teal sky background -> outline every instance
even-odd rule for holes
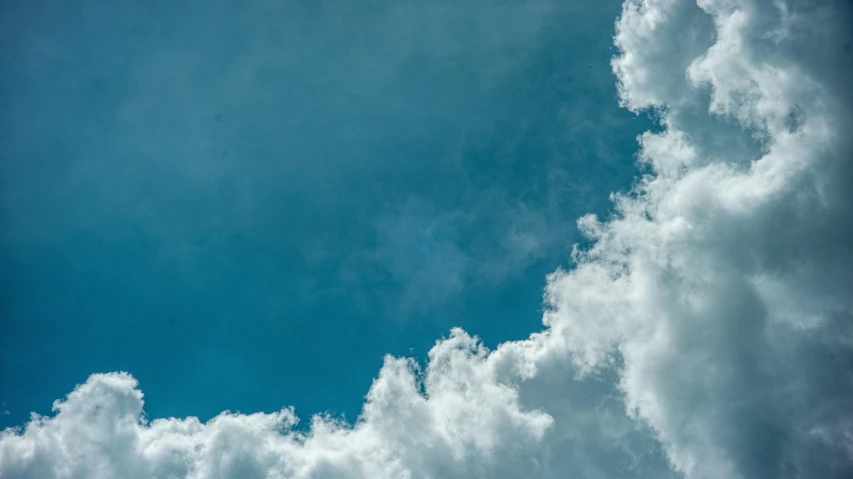
[[[570,265],[571,245],[579,240],[574,220],[589,211],[607,215],[609,192],[628,188],[635,174],[636,136],[653,125],[619,108],[609,64],[619,1],[224,1],[25,1],[0,3],[0,399],[3,403],[0,427],[23,424],[31,412],[48,413],[52,403],[94,372],[126,370],[139,379],[151,417],[196,415],[204,420],[224,410],[273,411],[292,404],[301,418],[324,410],[354,420],[385,353],[422,357],[452,326],[461,326],[491,346],[541,329],[541,293],[547,273]]]

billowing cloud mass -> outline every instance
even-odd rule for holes
[[[53,417],[34,417],[24,429],[4,431],[0,437],[0,478],[314,478],[627,477],[712,479],[853,477],[853,139],[853,68],[853,7],[848,1],[628,0],[616,25],[617,57],[612,60],[624,106],[635,111],[652,110],[662,119],[663,131],[642,135],[639,158],[644,174],[630,193],[614,196],[616,214],[611,218],[582,217],[578,225],[593,240],[591,248],[577,251],[574,268],[552,274],[547,283],[545,330],[490,351],[459,329],[435,345],[425,369],[406,359],[388,358],[368,394],[361,417],[354,425],[315,415],[309,429],[295,429],[296,415],[290,408],[271,414],[224,413],[204,424],[193,418],[148,419],[136,380],[126,373],[96,374],[55,405]]]

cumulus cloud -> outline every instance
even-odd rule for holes
[[[143,400],[135,379],[126,373],[96,374],[61,401],[54,403],[54,417],[34,417],[23,431],[6,430],[0,438],[0,475],[17,478],[152,478],[265,478],[270,477],[333,478],[523,477],[530,474],[546,477],[574,472],[609,478],[620,471],[645,470],[635,460],[654,448],[645,435],[625,416],[618,400],[604,402],[597,398],[573,398],[571,392],[585,386],[562,376],[569,364],[555,364],[523,394],[513,385],[533,371],[517,369],[519,359],[529,360],[539,344],[520,342],[490,353],[464,332],[458,330],[431,350],[429,364],[423,372],[409,360],[388,357],[369,393],[359,422],[351,426],[323,416],[314,416],[309,432],[294,430],[297,420],[292,410],[248,415],[226,412],[202,425],[196,418],[146,420],[142,412]],[[560,416],[550,416],[542,406],[550,406],[561,411]],[[666,464],[658,457],[659,471]]]
[[[633,191],[616,196],[613,218],[583,217],[577,225],[594,241],[588,249],[576,250],[574,268],[552,274],[547,283],[545,330],[490,351],[459,329],[435,345],[423,370],[409,359],[388,358],[368,394],[361,417],[352,425],[315,415],[308,431],[295,430],[296,416],[290,408],[271,414],[224,413],[204,424],[193,418],[147,420],[136,380],[124,373],[94,375],[55,405],[52,417],[35,417],[21,430],[5,430],[0,437],[0,478],[127,478],[530,477],[844,478],[853,475],[853,153],[849,132],[853,130],[852,64],[853,6],[846,1],[628,0],[617,23],[615,42],[620,52],[613,61],[624,106],[635,111],[653,109],[660,117],[664,131],[642,135],[639,158],[646,172]]]
[[[641,160],[651,171],[631,194],[616,197],[618,216],[606,222],[587,216],[578,225],[596,240],[591,250],[576,253],[580,264],[574,271],[553,275],[548,287],[551,309],[545,321],[564,338],[579,364],[591,369],[617,355],[623,361],[620,384],[630,411],[653,427],[675,468],[691,478],[806,477],[848,477],[852,473],[853,327],[853,225],[851,211],[851,101],[845,85],[853,84],[851,69],[843,65],[853,25],[849,2],[757,2],[703,1],[695,5],[666,1],[626,2],[615,39],[622,53],[612,62],[620,80],[622,101],[630,109],[656,108],[661,112],[666,131],[642,136]],[[726,144],[732,124],[743,132]],[[685,25],[713,25],[698,28],[684,38]],[[755,147],[739,147],[746,133]]]

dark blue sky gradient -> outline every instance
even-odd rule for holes
[[[326,410],[354,419],[385,354],[422,356],[451,326],[462,326],[491,346],[538,331],[544,275],[568,263],[572,243],[580,241],[573,221],[586,212],[608,213],[608,192],[628,188],[634,173],[635,137],[652,125],[618,108],[609,62],[619,1],[283,1],[128,2],[27,0],[2,2],[0,15],[0,398],[4,403],[0,427],[23,423],[33,408],[40,413],[92,372],[126,370],[140,379],[150,417],[197,415],[205,419],[223,410],[270,411],[292,404],[301,417]]]

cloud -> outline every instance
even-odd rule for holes
[[[623,413],[620,401],[601,402],[596,398],[571,399],[569,395],[548,396],[547,401],[565,413],[561,426],[543,410],[538,391],[569,392],[584,385],[563,376],[569,365],[564,362],[531,384],[533,397],[525,398],[513,384],[529,373],[512,369],[518,359],[529,353],[521,349],[537,345],[523,342],[491,353],[458,329],[431,351],[429,364],[423,372],[409,360],[388,357],[367,397],[360,421],[352,426],[316,415],[307,434],[293,429],[297,420],[292,410],[248,415],[226,412],[203,424],[194,418],[145,420],[142,413],[143,401],[135,379],[126,373],[95,374],[54,407],[54,417],[35,417],[23,431],[6,430],[0,438],[0,474],[4,477],[27,478],[61,477],[66,478],[167,478],[178,477],[205,478],[328,477],[365,478],[390,477],[520,477],[533,472],[547,478],[562,471],[609,477],[619,469],[636,469],[633,459],[645,452],[636,446],[649,447],[636,427]],[[569,454],[548,444],[565,446]]]
[[[368,252],[352,258],[346,266],[355,278],[368,272],[375,273],[371,283],[376,284],[384,271],[387,282],[400,288],[394,295],[382,290],[389,318],[403,319],[434,312],[437,305],[447,304],[471,291],[471,286],[503,285],[511,278],[522,276],[525,268],[544,257],[564,237],[576,232],[572,225],[551,226],[547,213],[522,203],[513,205],[497,193],[480,191],[480,198],[473,202],[467,202],[449,211],[443,211],[426,202],[409,201],[391,214],[378,219],[375,226],[376,245]]]
[[[616,214],[604,220],[586,215],[577,224],[594,242],[575,253],[576,266],[548,277],[546,330],[489,351],[459,329],[436,344],[423,371],[410,360],[388,357],[368,394],[360,420],[351,426],[316,415],[307,433],[294,429],[297,418],[290,408],[271,414],[224,413],[204,424],[193,418],[145,420],[141,393],[130,374],[96,374],[56,405],[52,417],[34,417],[23,430],[6,430],[0,437],[0,477],[320,478],[541,477],[834,478],[853,475],[853,202],[852,128],[850,49],[853,5],[839,1],[784,2],[647,0],[626,2],[614,38],[620,52],[613,62],[624,106],[636,111],[655,108],[665,129],[642,135],[639,157],[647,173],[630,193],[614,196]]]
[[[617,197],[618,216],[606,222],[587,216],[578,223],[596,242],[590,250],[578,253],[578,268],[552,277],[548,287],[551,309],[546,318],[555,333],[560,333],[582,367],[593,368],[615,355],[624,363],[620,381],[630,411],[653,427],[675,467],[690,478],[811,477],[848,477],[853,471],[853,412],[853,348],[853,233],[851,191],[850,94],[839,86],[853,84],[851,69],[839,66],[851,34],[851,5],[840,2],[699,2],[699,6],[670,1],[626,2],[615,39],[622,53],[613,61],[625,106],[632,109],[658,108],[667,131],[642,136],[641,160],[652,170],[631,194]],[[726,146],[724,133],[735,124],[760,148],[741,149],[736,141]],[[685,25],[713,25],[713,30],[697,27],[683,41]]]

